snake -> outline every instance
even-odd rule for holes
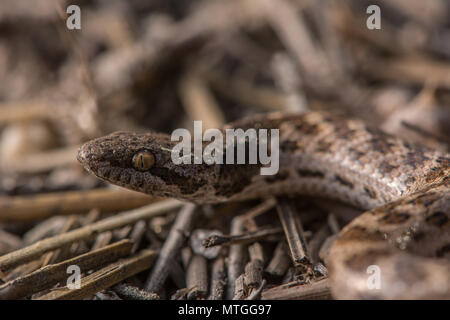
[[[174,164],[170,152],[179,141],[172,141],[170,134],[151,132],[140,133],[117,132],[89,141],[80,147],[77,158],[87,171],[113,184],[155,196],[172,197],[200,204],[264,198],[276,196],[311,196],[336,200],[360,209],[363,213],[352,220],[339,232],[326,259],[332,296],[338,299],[450,299],[450,155],[399,139],[357,119],[324,111],[310,111],[300,114],[280,112],[255,115],[238,120],[221,128],[262,129],[279,129],[279,171],[273,175],[260,175],[261,164],[230,164],[224,163]]]

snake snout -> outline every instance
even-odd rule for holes
[[[96,160],[96,156],[91,142],[87,142],[81,146],[78,150],[77,156],[77,160],[87,169],[90,168],[92,163]]]

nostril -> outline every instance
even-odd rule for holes
[[[84,145],[79,148],[77,156],[78,161],[82,163],[83,165],[87,161],[87,157],[88,153],[87,150],[86,145]]]

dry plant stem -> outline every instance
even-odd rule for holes
[[[113,237],[113,235],[111,231],[107,231],[107,232],[102,233],[97,236],[93,245],[92,246],[91,250],[95,250],[103,247],[109,244],[111,241]]]
[[[241,274],[235,281],[234,290],[234,294],[232,298],[232,300],[241,300],[245,298],[246,296],[247,291],[246,289],[244,277],[244,274]]]
[[[12,221],[11,222],[23,221],[28,222],[43,219],[50,216],[59,215],[78,214],[89,211],[93,208],[97,208],[102,212],[109,212],[133,209],[159,200],[159,199],[140,193],[124,189],[113,189],[106,188],[102,189],[96,189],[89,191],[77,191],[50,193],[31,196],[18,196],[12,197],[6,196],[0,197],[0,222]]]
[[[318,281],[314,281],[308,284],[299,285],[296,281],[286,284],[262,291],[261,300],[298,300],[327,299],[331,299],[331,294],[328,279],[323,279]]]
[[[247,249],[245,245],[241,244],[235,244],[230,247],[229,252],[229,262],[227,268],[227,273],[228,277],[227,282],[227,290],[226,299],[232,299],[235,293],[235,282],[238,277],[243,273],[245,264],[248,258],[247,255]],[[231,223],[231,235],[241,234],[244,230],[243,219],[239,216],[234,217]]]
[[[71,245],[67,245],[61,248],[43,255],[37,259],[28,263],[19,266],[7,274],[7,280],[12,280],[16,278],[30,273],[49,264],[57,263],[57,259],[61,257],[61,253],[66,254],[70,246]],[[64,217],[64,223],[59,229],[56,234],[62,234],[77,226],[77,218],[74,216],[70,216],[68,217]]]
[[[225,289],[226,281],[225,261],[223,257],[219,256],[213,263],[212,267],[211,278],[211,288],[210,295],[207,300],[219,300],[223,299]]]
[[[123,284],[118,284],[113,287],[113,289],[122,299],[127,300],[159,300],[159,296],[156,294],[147,292],[138,288],[134,286],[122,283]]]
[[[1,167],[5,170],[17,173],[25,173],[29,174],[43,172],[52,170],[56,168],[65,167],[69,165],[76,165],[76,155],[80,145],[76,146],[71,146],[55,150],[33,153],[29,155],[14,159],[14,162],[10,161],[6,161]]]
[[[38,300],[81,299],[89,297],[97,292],[112,286],[142,271],[150,268],[156,256],[156,252],[152,250],[143,250],[130,258],[120,260],[89,275],[81,279],[81,287],[78,289],[70,289],[66,288],[53,291],[45,295],[38,298]]]
[[[280,219],[288,242],[294,266],[301,266],[306,264],[310,264],[310,259],[308,254],[306,242],[304,237],[302,225],[298,216],[291,205],[289,200],[285,198],[277,198],[277,208],[278,214]]]
[[[47,253],[43,258],[42,268],[49,264],[53,264],[57,262],[61,255],[67,254],[69,250],[70,245],[68,245],[51,252]],[[59,234],[63,234],[79,226],[78,222],[78,218],[75,216],[69,216],[64,226],[60,232],[59,233]]]
[[[156,216],[161,215],[169,211],[177,208],[183,204],[181,201],[171,199],[162,201],[136,209],[124,212],[114,216],[60,235],[48,238],[26,247],[15,251],[0,257],[0,270],[6,270],[21,264],[32,260],[38,257],[44,253],[64,246],[80,240],[88,239],[101,233],[128,225],[140,220],[146,220]]]
[[[146,231],[146,222],[143,220],[139,220],[135,225],[131,233],[130,238],[133,242],[132,254],[133,253],[135,253],[139,247],[139,246]]]
[[[417,125],[408,122],[403,120],[401,120],[401,125],[405,128],[414,132],[415,132],[425,138],[429,139],[433,142],[441,142],[445,144],[446,145],[450,145],[450,137],[443,135],[430,132],[424,129]]]
[[[185,288],[186,286],[186,274],[185,270],[188,268],[184,269],[183,268],[179,261],[173,259],[171,265],[170,263],[169,275],[171,279],[175,284],[178,288]]]
[[[274,276],[278,276],[280,277],[284,275],[290,266],[291,264],[291,260],[287,253],[286,252],[286,245],[284,241],[278,244],[274,251],[273,257],[266,268],[266,272]]]
[[[204,72],[203,74],[213,88],[222,94],[234,100],[240,104],[247,105],[260,108],[261,109],[275,111],[286,110],[288,103],[286,95],[285,95],[272,89],[268,89],[259,87],[259,88],[249,81],[239,78],[232,78],[223,74],[216,70],[213,72]]]
[[[236,235],[223,236],[219,235],[214,235],[204,239],[203,244],[206,248],[208,248],[220,245],[223,246],[228,246],[238,244],[245,244],[252,243],[270,236],[277,235],[282,232],[282,228],[270,228],[268,229],[263,229],[252,232]]]
[[[329,227],[333,234],[335,234],[339,233],[341,228],[340,229],[339,223],[337,220],[336,216],[333,214],[329,214],[327,218],[327,222]]]
[[[450,79],[448,75],[450,71],[450,65],[447,61],[439,62],[422,57],[410,56],[412,57],[404,57],[397,59],[393,59],[369,65],[365,65],[365,71],[373,77],[379,78],[383,80],[394,81],[415,85],[423,85],[428,82],[432,82],[435,86],[450,89]]]
[[[201,298],[205,298],[208,293],[208,282],[207,261],[203,256],[199,255],[194,255],[191,260],[189,266],[187,270],[186,278],[187,288],[191,289],[187,296],[189,300]]]
[[[258,242],[255,243],[249,246],[248,250],[249,252],[250,261],[259,260],[264,264],[266,260],[265,257],[264,253],[264,249],[262,245]]]
[[[13,251],[23,246],[23,242],[21,238],[15,235],[0,229],[0,254],[2,254],[8,252]]]
[[[42,101],[35,100],[25,100],[27,101],[15,102],[6,102],[0,103],[0,125],[4,126],[3,125],[15,122],[19,122],[32,120],[35,121],[44,119],[48,119],[52,116],[49,115],[49,110],[54,111],[51,106]]]
[[[283,1],[265,0],[264,4],[267,10],[267,17],[273,28],[277,33],[280,39],[295,58],[301,68],[309,75],[324,74],[324,68],[328,67],[326,58],[321,50],[320,50],[313,41],[313,37],[307,28],[305,23],[298,13],[297,8],[288,1],[282,0]]]
[[[255,289],[259,287],[262,281],[262,278],[263,264],[261,260],[253,260],[255,261],[250,261],[246,266],[245,268],[244,281],[246,287],[250,290],[251,290]]]
[[[189,16],[177,23],[172,24],[167,35],[156,43],[150,40],[141,41],[131,47],[127,46],[111,54],[107,58],[103,57],[94,67],[95,82],[103,95],[124,90],[140,79],[145,78],[147,83],[151,84],[158,79],[158,75],[174,65],[178,61],[183,60],[199,50],[212,37],[231,30],[255,20],[260,20],[263,14],[259,7],[253,1],[241,0],[242,5],[238,6],[234,3],[222,2],[209,2],[198,8]]]
[[[307,102],[305,97],[301,90],[301,81],[299,75],[295,71],[295,65],[293,60],[285,53],[277,53],[272,60],[271,65],[274,75],[276,81],[286,95],[287,109],[292,112],[303,112],[309,109],[307,107]]]
[[[203,130],[212,129],[217,129],[221,128],[225,122],[224,116],[214,97],[202,79],[192,71],[191,74],[186,75],[181,81],[179,91],[185,109],[191,120],[203,120]]]
[[[326,239],[331,233],[328,224],[324,224],[317,232],[315,232],[311,240],[309,241],[308,246],[311,257],[312,262],[314,263],[318,262],[319,256],[319,251],[322,245]]]
[[[18,299],[52,287],[54,285],[59,282],[63,282],[68,278],[67,267],[71,265],[75,265],[79,266],[83,273],[89,270],[97,268],[117,260],[130,254],[132,245],[131,241],[124,240],[98,250],[93,251],[56,264],[46,266],[29,274],[11,281],[5,284],[0,286],[0,299]]]
[[[196,205],[189,203],[184,205],[180,211],[160,252],[154,268],[153,269],[146,283],[145,287],[145,291],[158,293],[162,288],[170,270],[171,266],[179,253],[182,246],[185,240],[185,233],[191,232],[193,225],[193,221],[196,214]]]
[[[10,281],[33,272],[38,269],[42,266],[42,256],[41,258],[27,263],[19,266],[15,268],[2,277],[3,282],[4,281]]]
[[[325,240],[320,248],[319,253],[319,258],[326,263],[327,263],[327,259],[329,254],[330,249],[333,243],[337,237],[337,234],[333,234],[335,235],[328,236]]]

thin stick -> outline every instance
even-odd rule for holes
[[[226,283],[225,261],[223,257],[219,256],[213,263],[211,281],[211,291],[208,300],[219,300],[223,299],[224,291]]]
[[[239,276],[243,273],[245,265],[248,259],[246,246],[242,244],[235,244],[230,247],[229,252],[229,261],[227,271],[228,277],[227,296],[226,294],[227,299],[232,299],[235,295],[235,282]],[[231,235],[241,234],[244,229],[242,217],[238,216],[234,217],[231,223]]]
[[[262,261],[258,259],[258,260],[251,261],[247,264],[245,268],[244,280],[245,286],[249,289],[247,290],[252,290],[258,288],[260,285],[262,281],[262,277],[263,265]]]
[[[185,111],[190,116],[191,120],[203,120],[203,131],[210,129],[217,129],[222,127],[225,122],[225,119],[223,113],[212,94],[208,89],[205,82],[193,71],[190,73],[183,77],[180,83],[179,90]]]
[[[0,257],[0,270],[6,270],[21,264],[32,260],[38,257],[44,253],[61,247],[68,244],[95,236],[100,233],[134,223],[141,219],[146,220],[174,209],[182,205],[181,201],[171,199],[162,201],[140,208],[124,212],[114,216],[60,235],[48,238],[31,245],[4,255]]]
[[[299,284],[295,281],[290,283],[279,286],[263,291],[261,297],[262,300],[299,300],[322,299],[331,299],[331,294],[330,289],[329,282],[327,278],[318,281],[314,281],[308,284]]]
[[[245,298],[247,294],[247,289],[245,285],[244,276],[244,274],[242,274],[235,280],[234,291],[234,296],[233,294],[232,300],[241,300]]]
[[[98,292],[109,287],[142,271],[150,268],[156,256],[156,252],[152,250],[142,250],[141,252],[127,259],[124,259],[110,265],[81,279],[81,287],[78,289],[71,289],[67,288],[56,290],[38,298],[38,300],[81,299],[89,297]]]
[[[18,196],[12,197],[6,196],[0,197],[0,222],[33,221],[40,220],[50,216],[76,214],[85,213],[93,208],[97,208],[102,212],[107,212],[127,210],[136,208],[160,200],[151,196],[121,188],[117,189],[104,188],[85,191],[55,192],[55,193],[40,194],[35,196]]]
[[[277,209],[289,246],[294,265],[299,266],[310,265],[311,261],[308,254],[306,243],[303,232],[303,228],[298,216],[291,205],[288,199],[282,198],[278,199]]]
[[[125,284],[121,283],[123,284],[117,284],[117,285],[113,287],[113,289],[122,299],[127,300],[158,300],[161,298],[156,294],[147,292],[131,285]]]
[[[184,205],[180,211],[160,252],[154,268],[153,269],[146,283],[145,287],[145,291],[158,293],[162,287],[169,273],[170,267],[178,254],[185,240],[184,234],[191,231],[196,211],[196,205],[189,203]]]
[[[5,161],[1,166],[3,170],[18,173],[35,173],[47,171],[57,168],[64,167],[71,165],[75,165],[77,162],[76,157],[79,147],[78,145],[74,146],[71,146],[49,151],[33,153],[27,156],[16,158],[12,161]]]
[[[128,240],[123,240],[98,250],[93,251],[56,264],[46,266],[27,275],[8,282],[0,287],[0,299],[17,299],[50,288],[57,283],[64,280],[68,277],[67,271],[67,267],[71,265],[76,265],[84,272],[97,268],[111,262],[130,254],[132,246],[132,242]]]
[[[309,251],[311,255],[311,258],[313,263],[317,263],[319,259],[319,251],[323,243],[330,234],[330,229],[328,224],[324,224],[318,231],[314,233],[314,235],[308,244]]]
[[[187,288],[191,289],[187,296],[189,300],[201,298],[205,298],[208,293],[208,282],[207,261],[203,256],[199,255],[194,255],[191,260],[189,266],[187,270],[186,280]]]
[[[280,228],[266,228],[268,229],[263,229],[252,232],[242,234],[234,235],[213,235],[204,239],[202,245],[206,248],[208,248],[220,245],[223,246],[228,246],[238,244],[246,244],[256,242],[267,237],[280,234],[283,230]]]
[[[267,267],[265,271],[270,274],[274,276],[278,276],[280,277],[284,275],[288,269],[291,264],[291,260],[286,252],[286,245],[284,241],[278,244],[274,251],[273,256]]]
[[[147,228],[147,224],[146,221],[140,220],[134,226],[132,231],[130,235],[130,239],[134,242],[132,250],[132,253],[135,253],[138,249]]]

